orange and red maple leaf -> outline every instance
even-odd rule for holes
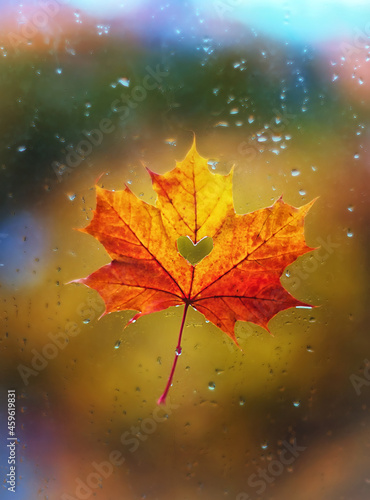
[[[292,207],[280,198],[271,206],[248,214],[236,214],[233,206],[232,185],[232,172],[225,176],[209,172],[206,160],[196,152],[195,141],[185,159],[171,171],[163,175],[149,171],[157,198],[156,207],[137,198],[129,189],[113,192],[97,187],[97,206],[90,224],[81,230],[93,236],[103,244],[113,261],[87,277],[75,281],[98,291],[106,305],[105,313],[123,310],[139,310],[131,322],[143,315],[162,310],[175,305],[185,305],[177,351],[181,350],[181,337],[187,309],[191,305],[236,342],[234,327],[237,320],[249,321],[267,329],[268,322],[279,312],[291,307],[308,305],[296,299],[285,290],[280,281],[284,269],[301,255],[312,250],[304,240],[304,219],[314,201],[299,208]],[[178,238],[188,236],[195,245],[206,237],[213,239],[213,251],[196,265],[192,265],[177,251]],[[177,361],[176,355],[167,387],[159,402],[164,402]]]

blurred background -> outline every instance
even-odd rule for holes
[[[363,500],[370,497],[370,452],[369,413],[370,397],[369,280],[370,4],[366,1],[213,0],[179,1],[2,0],[0,6],[0,259],[1,331],[0,449],[1,497],[19,499],[184,500],[191,499],[220,500],[284,499]],[[319,307],[312,309],[291,309],[277,315],[269,324],[272,335],[252,324],[239,322],[235,328],[242,353],[227,336],[193,310],[188,313],[181,354],[167,406],[158,410],[155,402],[164,389],[173,359],[183,308],[171,309],[145,317],[123,330],[133,312],[114,313],[98,320],[105,307],[97,292],[67,282],[83,277],[111,260],[97,240],[73,229],[86,226],[95,206],[95,180],[108,189],[122,189],[126,183],[144,202],[156,202],[145,167],[163,174],[185,157],[195,131],[199,154],[209,159],[210,170],[223,174],[234,165],[234,202],[237,213],[246,213],[272,204],[282,193],[286,202],[298,207],[319,196],[305,221],[307,244],[321,248],[298,259],[282,276],[283,285],[296,297]],[[17,478],[15,495],[7,490],[7,389],[16,389]]]

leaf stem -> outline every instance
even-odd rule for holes
[[[172,383],[173,376],[175,371],[178,359],[181,354],[181,342],[183,330],[185,323],[186,316],[189,305],[189,303],[186,303],[184,309],[179,335],[178,342],[175,353],[175,357],[173,363],[170,375],[167,384],[163,393],[157,401],[157,405],[165,404],[167,395],[170,387]]]

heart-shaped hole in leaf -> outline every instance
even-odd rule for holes
[[[195,245],[189,236],[180,236],[177,241],[177,247],[180,254],[183,257],[192,265],[194,266],[200,262],[204,258],[213,250],[213,238],[206,236],[199,241]]]

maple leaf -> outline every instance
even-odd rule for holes
[[[268,330],[268,322],[279,312],[288,308],[308,305],[296,299],[282,287],[280,278],[285,268],[301,255],[315,249],[307,246],[304,237],[304,218],[315,200],[299,208],[292,207],[279,198],[272,206],[246,214],[236,214],[233,206],[232,183],[232,171],[225,176],[209,172],[207,161],[196,152],[195,140],[186,157],[171,171],[161,175],[148,170],[157,198],[155,207],[138,199],[127,186],[123,191],[109,191],[96,186],[97,204],[91,221],[87,227],[79,230],[93,236],[103,244],[112,261],[87,277],[75,281],[98,291],[105,303],[105,314],[123,310],[139,311],[127,324],[136,321],[140,316],[163,310],[171,306],[185,305],[175,357],[168,383],[157,403],[164,403],[172,380],[181,349],[181,340],[187,311],[190,305],[222,330],[237,344],[234,327],[237,320],[250,321]],[[177,250],[184,237],[189,237],[187,246],[200,245],[211,237],[213,242],[210,253],[197,264],[188,262]]]

